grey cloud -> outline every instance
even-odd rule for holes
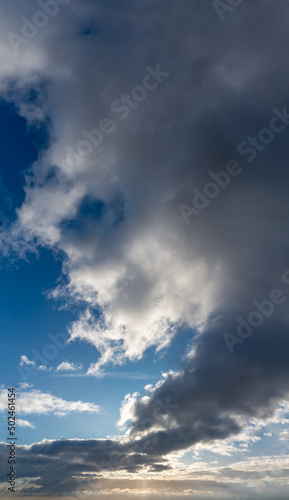
[[[104,472],[111,471],[122,471],[132,473],[138,472],[147,467],[156,472],[164,471],[170,468],[166,460],[156,453],[154,457],[134,451],[134,447],[129,443],[123,444],[115,440],[92,440],[48,441],[34,444],[29,447],[17,446],[17,478],[40,478],[32,481],[42,489],[37,492],[51,495],[55,494],[59,495],[72,493],[80,488],[85,484],[86,480],[91,483],[90,473],[95,473],[93,479],[97,485]],[[6,445],[0,444],[0,454],[4,462],[7,456]],[[28,489],[27,494],[33,493],[33,489]],[[4,470],[1,479],[5,479]],[[83,475],[83,481],[78,479]]]
[[[227,467],[214,467],[204,468],[202,463],[193,470],[179,469],[179,478],[161,477],[159,475],[167,470],[166,462],[156,455],[152,457],[145,454],[134,454],[132,443],[122,444],[114,440],[91,440],[85,441],[81,440],[57,441],[37,443],[29,447],[17,446],[17,457],[18,462],[17,471],[18,478],[25,478],[26,484],[22,494],[24,498],[34,496],[36,491],[33,487],[38,486],[37,492],[38,496],[73,496],[84,491],[89,491],[93,498],[105,496],[109,490],[112,496],[124,498],[128,490],[133,494],[147,489],[153,497],[161,492],[168,498],[177,498],[185,492],[192,491],[196,497],[210,498],[213,493],[216,498],[224,498],[228,500],[235,500],[241,494],[249,494],[252,499],[258,498],[261,486],[264,498],[271,500],[270,493],[264,490],[263,480],[273,480],[276,487],[275,499],[281,500],[284,487],[283,478],[288,477],[288,471],[285,460],[280,471],[276,470],[273,457],[268,457],[260,470],[255,466],[259,463],[237,463]],[[155,472],[156,476],[144,481],[142,477],[133,478],[129,475],[125,477],[105,477],[106,472],[126,472],[130,473],[142,471],[144,467],[148,468],[148,472]],[[6,454],[5,444],[0,445],[0,457],[4,461]]]

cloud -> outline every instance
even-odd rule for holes
[[[52,367],[48,367],[45,365],[37,365],[35,361],[30,361],[26,355],[22,355],[20,358],[20,362],[19,366],[31,366],[33,370],[36,370],[44,372],[48,372],[52,371],[53,368]],[[22,387],[23,388],[25,388],[25,382]],[[28,386],[29,388],[29,383]]]
[[[35,362],[28,359],[27,357],[28,356],[22,355],[20,359],[21,359],[20,364],[20,366],[26,365],[29,366],[34,366],[32,367],[36,366],[36,363]]]
[[[37,369],[40,371],[46,371],[44,372],[48,371],[52,371],[52,367],[47,368],[45,365],[39,365]]]
[[[17,418],[16,423],[19,427],[28,427],[34,429],[35,427],[35,425],[26,420],[18,419]]]
[[[77,371],[81,369],[82,369],[82,365],[80,364],[71,363],[66,361],[64,361],[58,365],[56,369],[57,373],[59,371]]]
[[[17,446],[18,478],[39,478],[32,482],[40,488],[39,492],[59,495],[63,493],[68,494],[80,489],[93,479],[95,483],[99,483],[99,476],[102,472],[118,470],[130,473],[136,472],[146,468],[150,469],[154,467],[154,462],[160,466],[160,470],[164,470],[168,467],[165,460],[157,456],[153,459],[137,451],[129,444],[122,443],[116,440],[81,440],[74,439],[70,440],[52,441],[47,440],[27,446]],[[0,456],[5,455],[6,445],[0,443]],[[94,473],[92,479],[88,473]],[[31,491],[28,487],[27,495]]]
[[[120,417],[118,422],[118,426],[121,428],[125,426],[127,422],[133,419],[134,413],[134,409],[138,394],[136,391],[134,394],[127,394],[124,399],[121,406],[120,411]]]
[[[34,388],[30,391],[20,390],[17,393],[17,413],[26,415],[30,414],[43,415],[52,414],[60,416],[64,416],[70,413],[78,412],[79,413],[86,412],[95,413],[99,412],[99,406],[92,403],[87,403],[79,401],[68,401],[53,395],[47,392],[43,392]],[[0,393],[0,411],[5,411],[7,407],[7,390],[3,389]]]
[[[19,385],[20,389],[25,389],[33,387],[33,384],[32,384],[25,382],[21,382]]]
[[[156,454],[152,457],[135,449],[133,443],[126,443],[111,439],[103,440],[73,440],[51,441],[47,440],[27,446],[17,446],[17,474],[26,495],[36,495],[65,496],[86,491],[93,497],[110,494],[114,498],[138,497],[146,491],[150,498],[157,498],[160,494],[165,498],[180,498],[184,496],[200,498],[220,498],[232,500],[246,494],[254,500],[260,497],[260,492],[265,500],[274,500],[270,491],[275,490],[275,499],[285,498],[289,469],[289,456],[275,456],[253,457],[246,460],[237,460],[232,464],[223,466],[196,461],[190,465],[165,460]],[[0,444],[0,456],[4,458],[6,451],[5,444]]]
[[[154,387],[147,387],[147,395],[141,398],[127,398],[122,409],[122,424],[130,420],[131,424],[128,430],[129,435],[145,440],[148,452],[157,448],[164,454],[200,443],[204,444],[239,435],[246,425],[246,421],[254,419],[261,424],[280,423],[287,422],[288,414],[288,403],[282,402],[283,398],[288,401],[288,388],[287,379],[284,375],[287,370],[286,348],[282,353],[278,351],[278,357],[265,354],[276,352],[280,344],[287,346],[288,341],[286,324],[279,324],[273,321],[252,337],[233,357],[224,345],[222,335],[222,320],[195,338],[194,356],[188,356],[183,369],[176,372],[170,372]],[[274,327],[275,335],[271,335]]]

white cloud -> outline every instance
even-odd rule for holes
[[[52,371],[52,367],[48,367],[44,365],[38,365],[33,361],[29,360],[27,356],[26,355],[22,355],[20,359],[20,366],[22,366],[24,365],[33,367],[34,370],[42,371],[43,372],[47,372]],[[21,388],[25,388],[26,387],[25,384],[24,386],[25,382],[22,386],[20,385]],[[28,385],[27,387],[29,387],[29,383]]]
[[[19,385],[20,389],[25,389],[33,387],[33,384],[32,384],[25,382],[21,382]]]
[[[34,429],[35,427],[35,425],[26,420],[18,419],[16,421],[16,425],[18,425],[20,427],[28,427]]]
[[[38,368],[39,371],[44,372],[50,372],[52,371],[52,367],[51,365],[48,369],[47,366],[43,365],[39,365]]]
[[[45,371],[43,372],[52,371],[52,367],[47,368],[49,367],[46,366],[44,365],[39,365],[37,369],[40,371]]]
[[[66,361],[64,361],[58,365],[56,369],[57,373],[59,371],[76,371],[82,369],[82,365],[80,364],[71,363]]]
[[[242,426],[242,431],[238,434],[227,439],[222,440],[218,440],[214,442],[208,443],[198,443],[194,446],[193,450],[194,456],[199,456],[200,452],[209,451],[218,455],[225,456],[232,456],[236,454],[249,452],[254,444],[262,440],[258,433],[262,427],[262,426],[259,422],[254,419],[247,421],[239,418],[239,422]]]
[[[289,423],[289,402],[284,400],[281,400],[279,404],[272,417],[268,420],[267,419],[267,423],[276,424],[288,425]]]
[[[48,393],[35,389],[28,391],[18,391],[17,398],[17,413],[27,415],[31,414],[42,415],[52,414],[60,416],[64,416],[72,412],[82,413],[84,412],[95,413],[99,412],[99,406],[93,403],[89,403],[80,401],[68,401]],[[7,391],[3,389],[0,393],[0,411],[5,411],[7,407]]]
[[[120,412],[120,416],[119,420],[117,424],[120,428],[123,428],[129,421],[133,419],[134,413],[134,406],[136,401],[139,394],[136,391],[135,393],[126,395],[121,405]]]
[[[36,365],[36,363],[35,362],[28,359],[27,356],[23,355],[22,355],[20,359],[21,359],[20,364],[20,366],[27,365],[27,366],[31,366],[35,367]]]

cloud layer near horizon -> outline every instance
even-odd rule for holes
[[[215,463],[210,465],[200,462],[185,467],[180,464],[174,470],[157,454],[149,457],[144,453],[116,440],[83,440],[44,441],[28,446],[17,447],[19,490],[17,495],[26,497],[43,495],[71,498],[89,492],[92,499],[103,498],[108,494],[113,498],[137,498],[146,492],[152,499],[161,495],[166,499],[187,497],[202,498],[223,498],[227,500],[246,498],[258,499],[261,492],[263,499],[274,500],[270,491],[274,488],[275,500],[284,498],[289,471],[289,455],[279,456],[264,456],[258,460],[254,459],[236,462],[228,467],[220,467]],[[0,443],[0,456],[3,461],[7,451],[4,445]]]

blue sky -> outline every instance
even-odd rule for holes
[[[243,2],[190,0],[131,3],[114,0],[22,0],[2,0],[0,8],[0,249],[0,320],[1,342],[0,387],[0,458],[1,462],[0,491],[5,500],[10,497],[7,488],[7,388],[15,385],[17,401],[17,458],[16,499],[89,498],[93,500],[146,498],[168,500],[215,498],[225,500],[285,500],[288,496],[289,447],[288,282],[288,124],[288,1],[256,0],[253,5]]]

